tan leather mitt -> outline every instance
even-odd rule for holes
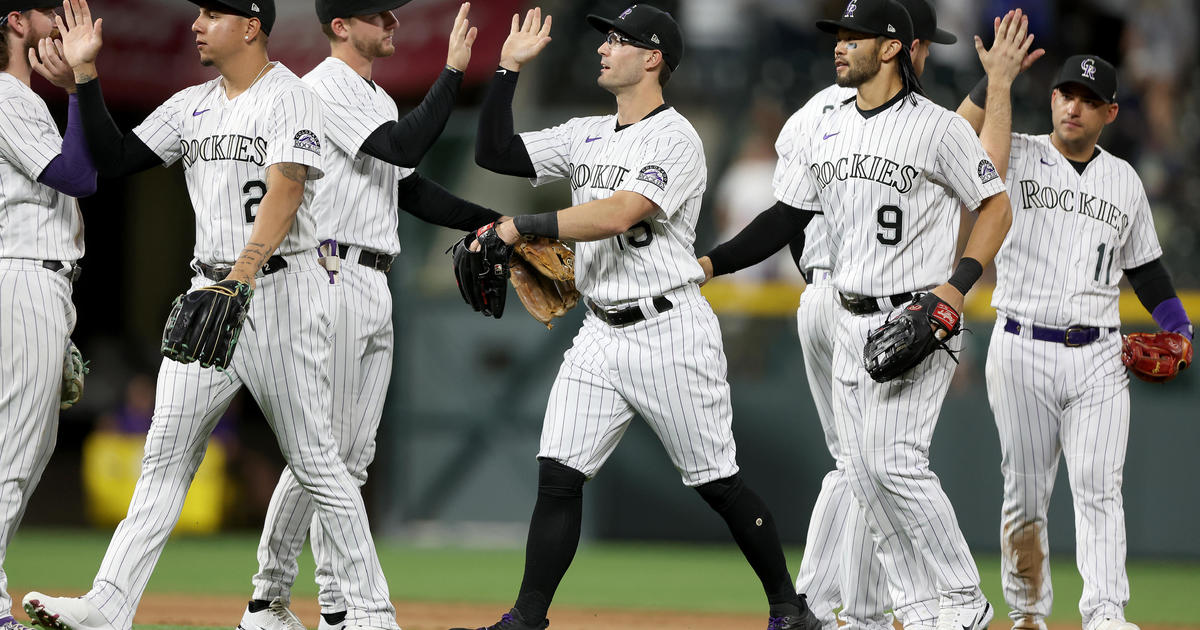
[[[517,256],[512,257],[510,280],[520,300],[530,314],[549,329],[553,327],[552,319],[563,316],[578,303],[580,296],[574,285],[574,253],[559,241],[542,237],[520,240],[515,249]]]

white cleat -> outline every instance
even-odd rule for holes
[[[267,607],[257,612],[252,612],[247,608],[238,626],[238,630],[306,630],[305,626],[288,607],[289,602],[277,596]]]
[[[936,630],[985,630],[993,617],[994,611],[990,604],[985,599],[980,606],[946,607],[941,608],[936,626]]]
[[[23,607],[34,625],[49,630],[115,630],[93,604],[81,598],[52,597],[38,592],[29,592],[23,599]]]
[[[1140,630],[1139,626],[1123,620],[1112,618],[1106,618],[1094,625],[1093,630]]]

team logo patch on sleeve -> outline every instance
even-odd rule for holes
[[[992,163],[989,160],[985,159],[979,162],[977,172],[981,183],[987,183],[998,178],[998,172]]]
[[[294,147],[296,148],[310,151],[319,155],[321,154],[321,145],[317,134],[309,130],[301,130],[294,138]]]
[[[637,178],[638,180],[648,182],[658,187],[659,189],[664,190],[668,182],[668,177],[664,169],[655,165],[650,165],[642,168],[639,172]]]

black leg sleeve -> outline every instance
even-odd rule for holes
[[[527,540],[524,576],[515,606],[527,623],[536,625],[545,619],[551,601],[557,588],[573,559],[579,542],[582,517],[582,488],[587,477],[582,473],[550,459],[541,459],[539,465],[539,478],[538,497],[531,520]]]
[[[499,219],[501,215],[493,210],[478,205],[458,197],[449,192],[436,183],[414,172],[399,182],[399,208],[426,222],[459,230],[470,231]]]
[[[377,129],[363,142],[362,151],[373,157],[402,167],[415,168],[443,131],[453,108],[463,76],[461,72],[445,68],[419,105],[399,120],[385,123]]]
[[[162,165],[162,160],[133,133],[127,134],[122,133],[111,116],[104,101],[99,79],[94,79],[86,83],[76,85],[87,145],[99,175],[106,177],[119,177],[142,171],[152,167]]]
[[[797,598],[786,563],[774,518],[761,498],[744,484],[739,475],[734,476],[704,484],[696,488],[701,497],[725,520],[736,543],[761,581],[769,603],[773,608],[784,604],[796,604]]]
[[[531,178],[537,176],[528,152],[521,137],[514,132],[512,101],[519,74],[502,68],[496,72],[483,101],[478,126],[476,150],[476,164],[495,173]]]

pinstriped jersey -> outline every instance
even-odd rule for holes
[[[796,162],[800,147],[796,145],[802,137],[806,142],[811,134],[811,129],[824,116],[833,111],[846,100],[855,97],[857,92],[855,88],[841,87],[834,84],[817,93],[800,109],[789,118],[780,132],[775,147],[779,156],[773,181],[777,199],[782,200],[780,196],[787,193],[781,190],[791,178],[793,169],[803,167]],[[828,242],[830,237],[823,215],[813,217],[805,231],[804,250],[799,263],[800,269],[806,272],[815,268],[832,269],[832,245]]]
[[[1118,285],[1124,270],[1145,264],[1162,256],[1144,186],[1130,164],[1101,149],[1080,174],[1053,145],[1049,135],[1013,134],[1008,175],[1008,188],[1013,210],[1013,224],[996,258],[997,282],[992,305],[1004,314],[1040,324],[1059,327],[1074,325],[1119,327]]]
[[[315,90],[324,105],[325,137],[328,141],[325,159],[325,177],[315,183],[313,210],[319,236],[393,255],[400,253],[397,212],[399,180],[413,172],[360,152],[364,141],[382,125],[398,119],[398,108],[392,97],[380,87],[366,80],[341,60],[329,57],[302,79]]]
[[[266,168],[277,163],[294,163],[309,166],[309,180],[322,177],[323,124],[322,109],[317,94],[278,61],[249,89],[232,100],[226,97],[221,78],[188,88],[172,96],[133,131],[167,166],[182,160],[190,198],[196,215],[196,259],[209,264],[233,264],[248,241],[259,206],[267,191]],[[306,185],[303,202],[289,231],[278,248],[278,253],[285,255],[316,248],[317,242],[311,208],[313,185]]]
[[[801,168],[793,168],[777,189],[781,201],[798,208],[824,212],[834,247],[833,284],[839,291],[877,297],[928,289],[947,282],[955,259],[960,202],[973,211],[988,197],[1004,192],[1004,184],[967,120],[916,94],[914,105],[903,93],[878,108],[863,113],[853,101],[838,106],[796,142]]]
[[[616,115],[576,118],[556,127],[520,134],[535,167],[534,186],[561,179],[570,179],[573,206],[610,197],[617,191],[630,191],[641,194],[659,207],[658,211],[620,236],[576,244],[576,285],[582,294],[602,304],[615,304],[660,295],[704,278],[694,253],[695,228],[708,178],[701,140],[690,123],[673,108],[666,108],[617,131]]]
[[[44,101],[20,80],[6,72],[0,72],[0,258],[22,258],[44,260],[76,261],[83,256],[84,250],[82,218],[75,199],[37,181],[50,162],[62,152],[62,138]]]

